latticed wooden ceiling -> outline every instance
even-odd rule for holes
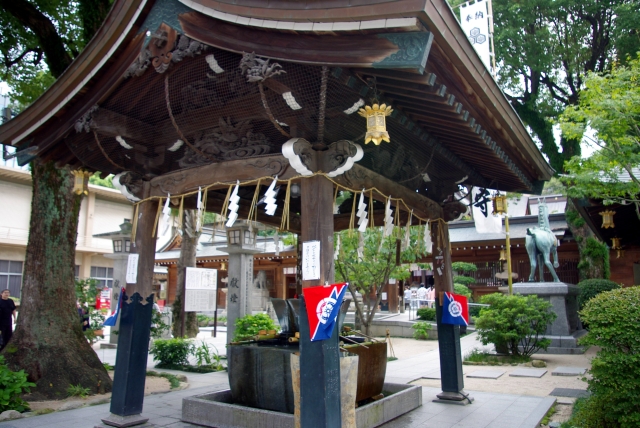
[[[364,20],[389,11],[389,2],[405,8],[403,25],[355,30],[344,24],[341,31],[300,31],[244,21],[206,12],[197,2],[166,0],[148,3],[136,13],[134,2],[117,1],[107,22],[73,67],[38,103],[0,130],[2,141],[63,164],[109,173],[129,172],[143,181],[168,173],[208,164],[278,155],[284,142],[296,136],[317,144],[348,140],[364,145],[365,121],[356,111],[365,103],[387,103],[395,110],[386,123],[392,142],[364,146],[365,155],[359,164],[410,190],[440,202],[456,190],[459,183],[517,191],[534,191],[538,181],[548,179],[552,172],[491,78],[470,68],[474,63],[460,64],[469,43],[443,39],[445,23],[436,22],[410,1],[372,2]],[[318,3],[303,11],[293,6],[289,18],[315,11],[317,21],[335,20],[335,9],[363,12],[361,6],[349,9],[344,2],[334,2],[322,9]],[[260,8],[242,9],[239,1],[235,9],[266,13]],[[327,91],[321,90],[324,75]]]

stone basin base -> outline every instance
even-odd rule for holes
[[[182,421],[209,427],[224,428],[294,428],[294,415],[242,406],[230,403],[232,402],[230,389],[217,392],[193,396],[183,399],[182,412]],[[363,406],[356,409],[356,423],[358,428],[369,428],[376,427],[413,410],[422,405],[422,387],[413,385],[385,383],[382,391],[392,394],[381,399]]]

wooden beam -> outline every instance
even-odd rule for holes
[[[432,35],[428,32],[415,32],[384,34],[368,34],[354,33],[347,35],[305,33],[291,34],[253,27],[235,25],[198,13],[179,14],[178,18],[186,35],[214,47],[237,53],[254,52],[261,56],[297,63],[346,67],[410,68],[422,72],[431,46]],[[405,46],[409,46],[413,49],[421,49],[420,54],[403,55]],[[397,60],[405,57],[411,57],[411,60]],[[398,37],[407,41],[398,41]]]
[[[288,160],[279,154],[268,156],[258,157],[207,164],[202,166],[179,170],[151,179],[151,196],[164,196],[168,194],[180,194],[210,185],[216,182],[234,183],[238,180],[245,181],[267,176],[277,176],[282,179],[287,179],[299,175],[289,164]],[[227,184],[218,187],[223,189]]]
[[[341,185],[353,189],[370,189],[374,187],[385,195],[394,198],[402,198],[409,207],[409,209],[413,209],[415,214],[423,218],[436,219],[442,217],[442,209],[438,203],[416,192],[362,166],[355,163],[352,169],[341,175],[334,178],[335,181]],[[386,202],[386,199],[373,191],[373,198],[382,202]]]
[[[103,136],[108,136],[113,137],[120,136],[126,139],[129,138],[140,142],[155,141],[155,137],[159,133],[157,129],[151,125],[104,108],[100,108],[92,114],[91,128]]]

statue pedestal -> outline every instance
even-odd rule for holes
[[[586,334],[581,325],[578,315],[578,308],[577,297],[579,290],[576,285],[559,282],[530,282],[513,284],[513,294],[535,295],[550,302],[553,310],[557,316],[556,320],[548,327],[545,333],[545,337],[551,340],[551,344],[547,349],[546,354],[581,354],[585,352],[585,348],[578,346],[577,340]],[[508,287],[500,287],[500,292],[508,292]],[[540,353],[545,353],[541,349]]]

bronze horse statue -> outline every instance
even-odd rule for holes
[[[548,217],[548,208],[545,202],[539,203],[538,222],[538,227],[528,228],[525,244],[529,256],[531,267],[529,282],[534,282],[535,267],[539,265],[539,274],[540,282],[544,282],[543,269],[542,263],[538,263],[538,256],[540,256],[551,273],[555,282],[561,282],[558,277],[554,269],[559,267],[557,251],[557,241],[556,237],[550,229]],[[550,254],[553,250],[554,258],[554,263],[552,267],[550,259]]]

